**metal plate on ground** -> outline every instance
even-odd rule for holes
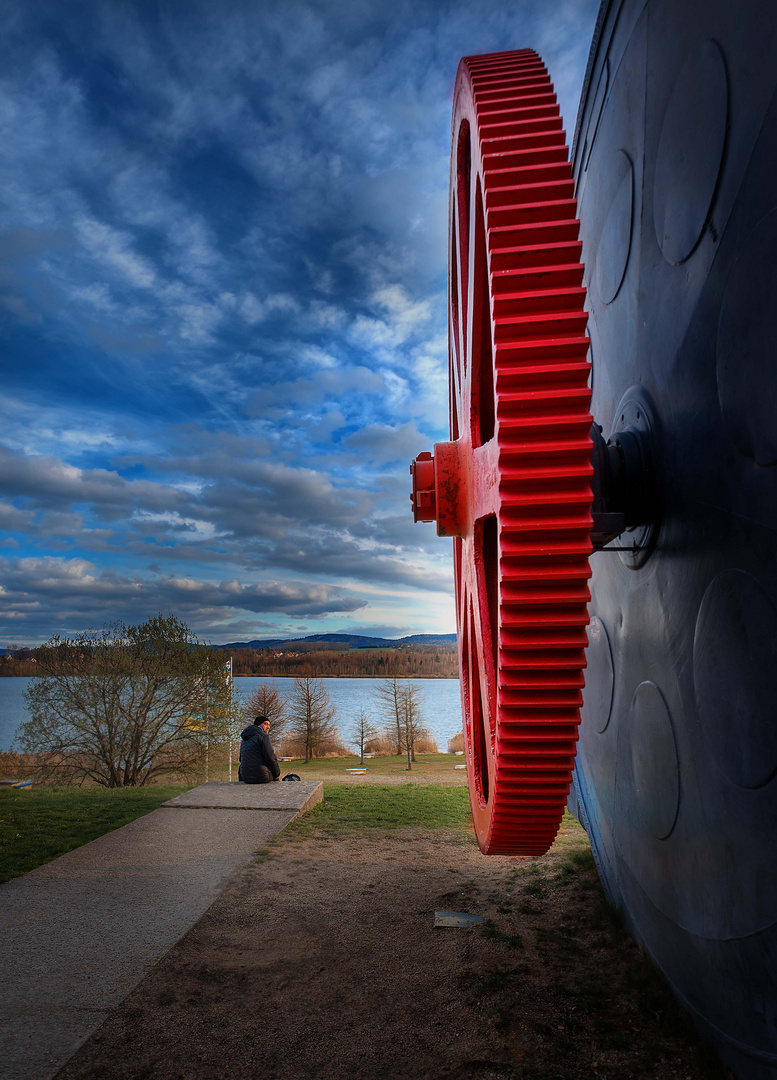
[[[466,913],[436,910],[434,914],[434,927],[464,927],[483,923],[482,917]]]

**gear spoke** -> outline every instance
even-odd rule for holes
[[[472,486],[472,515],[474,524],[489,516],[496,515],[499,508],[499,446],[497,440],[494,438],[484,445],[476,448],[472,452],[471,482]]]

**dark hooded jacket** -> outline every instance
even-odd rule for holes
[[[268,768],[274,780],[280,776],[280,768],[269,737],[261,727],[251,724],[241,733],[240,774],[240,779],[248,783],[260,782],[265,779],[261,771],[262,766]]]

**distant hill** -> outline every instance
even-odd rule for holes
[[[424,634],[408,636],[398,640],[403,644],[442,645],[455,645],[457,641],[457,635],[453,632],[452,634],[430,635],[424,635]]]
[[[254,650],[277,649],[298,644],[323,643],[346,646],[350,648],[400,648],[408,645],[431,646],[456,645],[456,634],[443,634],[437,635],[419,634],[397,639],[390,639],[341,633],[312,634],[302,638],[289,639],[285,638],[255,639],[250,641],[225,643],[214,647],[221,649],[242,649],[249,648]]]

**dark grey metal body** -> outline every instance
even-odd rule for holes
[[[777,709],[772,678],[777,665],[777,52],[777,4],[772,0],[606,0],[601,10],[582,98],[573,154],[589,302],[593,374],[593,415],[606,437],[639,423],[648,424],[658,505],[653,523],[623,534],[616,546],[634,544],[635,551],[594,554],[587,676],[572,803],[586,826],[606,889],[685,1005],[740,1078],[777,1078]]]

